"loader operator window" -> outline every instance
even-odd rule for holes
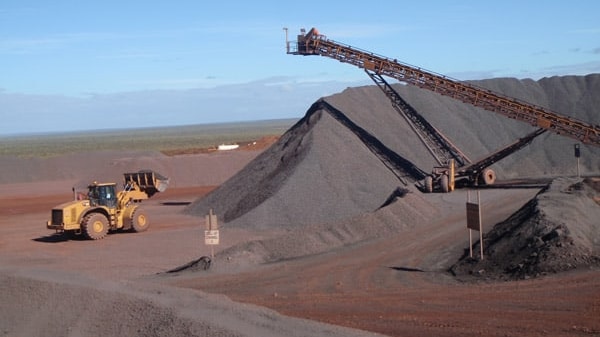
[[[97,187],[93,186],[89,186],[88,189],[88,199],[89,199],[92,206],[94,206],[98,204],[98,192]]]
[[[89,198],[93,206],[94,205],[98,205],[110,207],[115,207],[116,203],[115,186],[111,185],[105,186],[95,186],[89,189]]]

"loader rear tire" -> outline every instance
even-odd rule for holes
[[[83,234],[88,238],[94,240],[98,240],[104,238],[108,233],[108,222],[107,218],[103,215],[99,213],[93,213],[86,215],[82,222],[81,227]]]
[[[132,214],[131,221],[131,228],[132,228],[134,232],[142,232],[146,231],[149,227],[149,220],[144,211],[136,207]]]

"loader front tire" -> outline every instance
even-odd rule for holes
[[[131,220],[131,226],[134,232],[141,232],[146,231],[149,227],[149,220],[144,211],[138,208],[133,211],[133,212]]]
[[[107,218],[103,215],[98,213],[93,213],[86,215],[82,222],[81,227],[83,234],[88,238],[94,240],[98,240],[104,238],[108,233],[108,222]]]

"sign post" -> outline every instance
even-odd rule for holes
[[[470,191],[467,191],[466,213],[467,217],[467,227],[469,230],[469,240],[470,256],[472,259],[473,255],[472,230],[479,231],[480,237],[480,259],[483,260],[483,244],[482,223],[481,219],[480,196],[480,192],[478,189],[477,194],[477,203],[472,203],[470,199]]]
[[[574,154],[577,159],[577,176],[579,179],[580,175],[580,157],[581,153],[580,148],[580,144],[574,144]]]
[[[211,245],[211,260],[214,259],[214,245],[219,245],[219,232],[218,227],[217,216],[214,214],[212,209],[210,209],[209,214],[205,216],[206,229],[205,230],[205,245]]]

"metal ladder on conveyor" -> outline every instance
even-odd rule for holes
[[[367,147],[406,187],[409,183],[406,178],[417,180],[423,179],[428,174],[408,160],[402,157],[385,145],[378,139],[366,130],[355,123],[351,120],[342,112],[321,98],[315,103],[316,107],[324,110],[358,137]]]

